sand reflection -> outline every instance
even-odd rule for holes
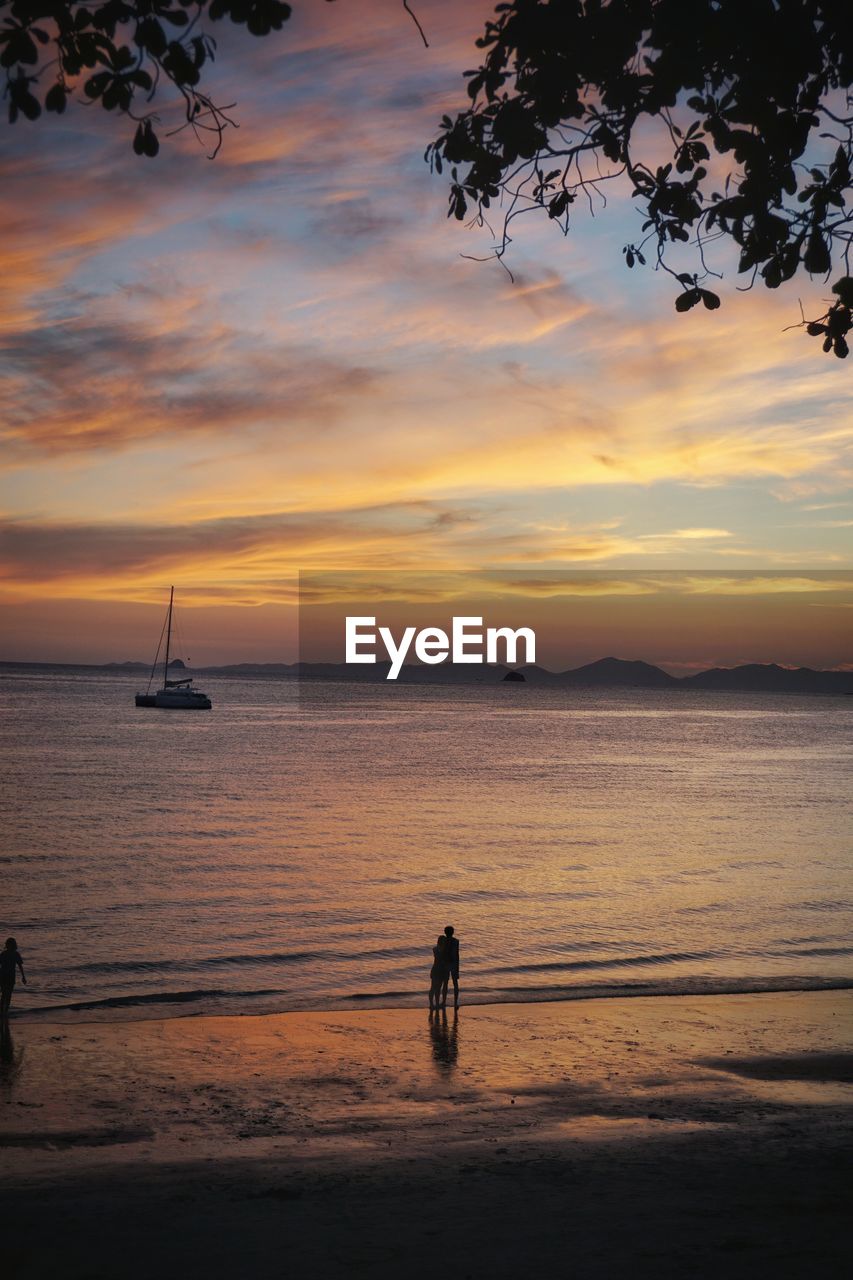
[[[445,1070],[452,1070],[457,1065],[458,1053],[458,1013],[454,1010],[452,1019],[448,1019],[447,1011],[443,1008],[429,1014],[429,1025],[431,1045],[435,1062],[438,1067]]]
[[[21,1048],[16,1051],[8,1021],[3,1021],[0,1025],[0,1085],[7,1087],[11,1086],[21,1070],[23,1059],[23,1049]]]

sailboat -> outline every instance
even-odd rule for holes
[[[184,677],[177,679],[169,679],[169,660],[174,599],[174,586],[172,586],[164,630],[166,635],[165,657],[163,667],[163,688],[151,693],[151,684],[155,674],[160,650],[159,643],[146,693],[136,693],[135,701],[136,707],[154,707],[162,709],[210,710],[213,704],[207,694],[192,689],[193,677]],[[161,632],[160,644],[164,634]]]

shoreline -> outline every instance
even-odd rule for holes
[[[849,1249],[847,1186],[853,1121],[852,993],[838,990],[468,1006],[430,1019],[426,1010],[359,1010],[210,1016],[102,1023],[12,1023],[0,1070],[0,1142],[11,1170],[3,1198],[15,1230],[4,1246],[11,1276],[65,1277],[219,1276],[428,1276],[450,1259],[461,1277],[514,1276],[522,1265],[542,1274],[668,1276],[797,1278],[839,1272]]]
[[[278,991],[234,992],[223,991],[146,993],[25,1009],[13,1008],[11,1025],[86,1025],[218,1017],[261,1017],[354,1012],[427,1011],[425,997],[413,992],[357,993],[342,997],[330,997],[328,1003],[283,1006],[275,1001]],[[611,1000],[735,997],[743,995],[800,994],[853,990],[853,977],[818,978],[793,976],[774,979],[711,979],[675,980],[671,987],[648,983],[525,989],[532,993],[525,999],[521,989],[508,989],[504,996],[475,989],[473,997],[463,995],[463,1008],[520,1007]],[[269,996],[269,1008],[231,1008],[243,1002],[262,1001]],[[209,1001],[208,1007],[187,1009],[188,1004],[201,1005]],[[103,1017],[78,1016],[102,1012]]]

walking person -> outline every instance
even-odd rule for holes
[[[6,1022],[16,979],[16,969],[20,970],[22,982],[26,985],[26,979],[23,966],[22,958],[17,948],[17,943],[15,937],[9,937],[6,941],[4,950],[0,953],[0,1020]]]
[[[444,934],[447,942],[446,955],[447,974],[443,980],[442,997],[442,1006],[446,1006],[449,980],[452,979],[454,990],[454,1010],[459,1008],[459,942],[455,935],[454,926],[449,925],[445,927]]]

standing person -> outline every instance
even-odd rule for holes
[[[26,978],[24,972],[22,958],[17,949],[17,942],[13,936],[6,939],[5,948],[0,954],[0,1017],[4,1022],[7,1017],[16,978],[16,967],[20,970],[22,982],[26,985]]]
[[[444,934],[447,941],[446,961],[448,969],[447,975],[443,980],[442,1005],[446,1005],[449,980],[452,978],[454,989],[454,1008],[458,1010],[459,1002],[459,942],[455,935],[454,927],[449,925],[445,927]]]
[[[436,944],[433,948],[433,963],[430,973],[429,1008],[437,1012],[443,991],[446,999],[446,990],[449,973],[448,958],[448,941],[446,935],[439,935]]]

